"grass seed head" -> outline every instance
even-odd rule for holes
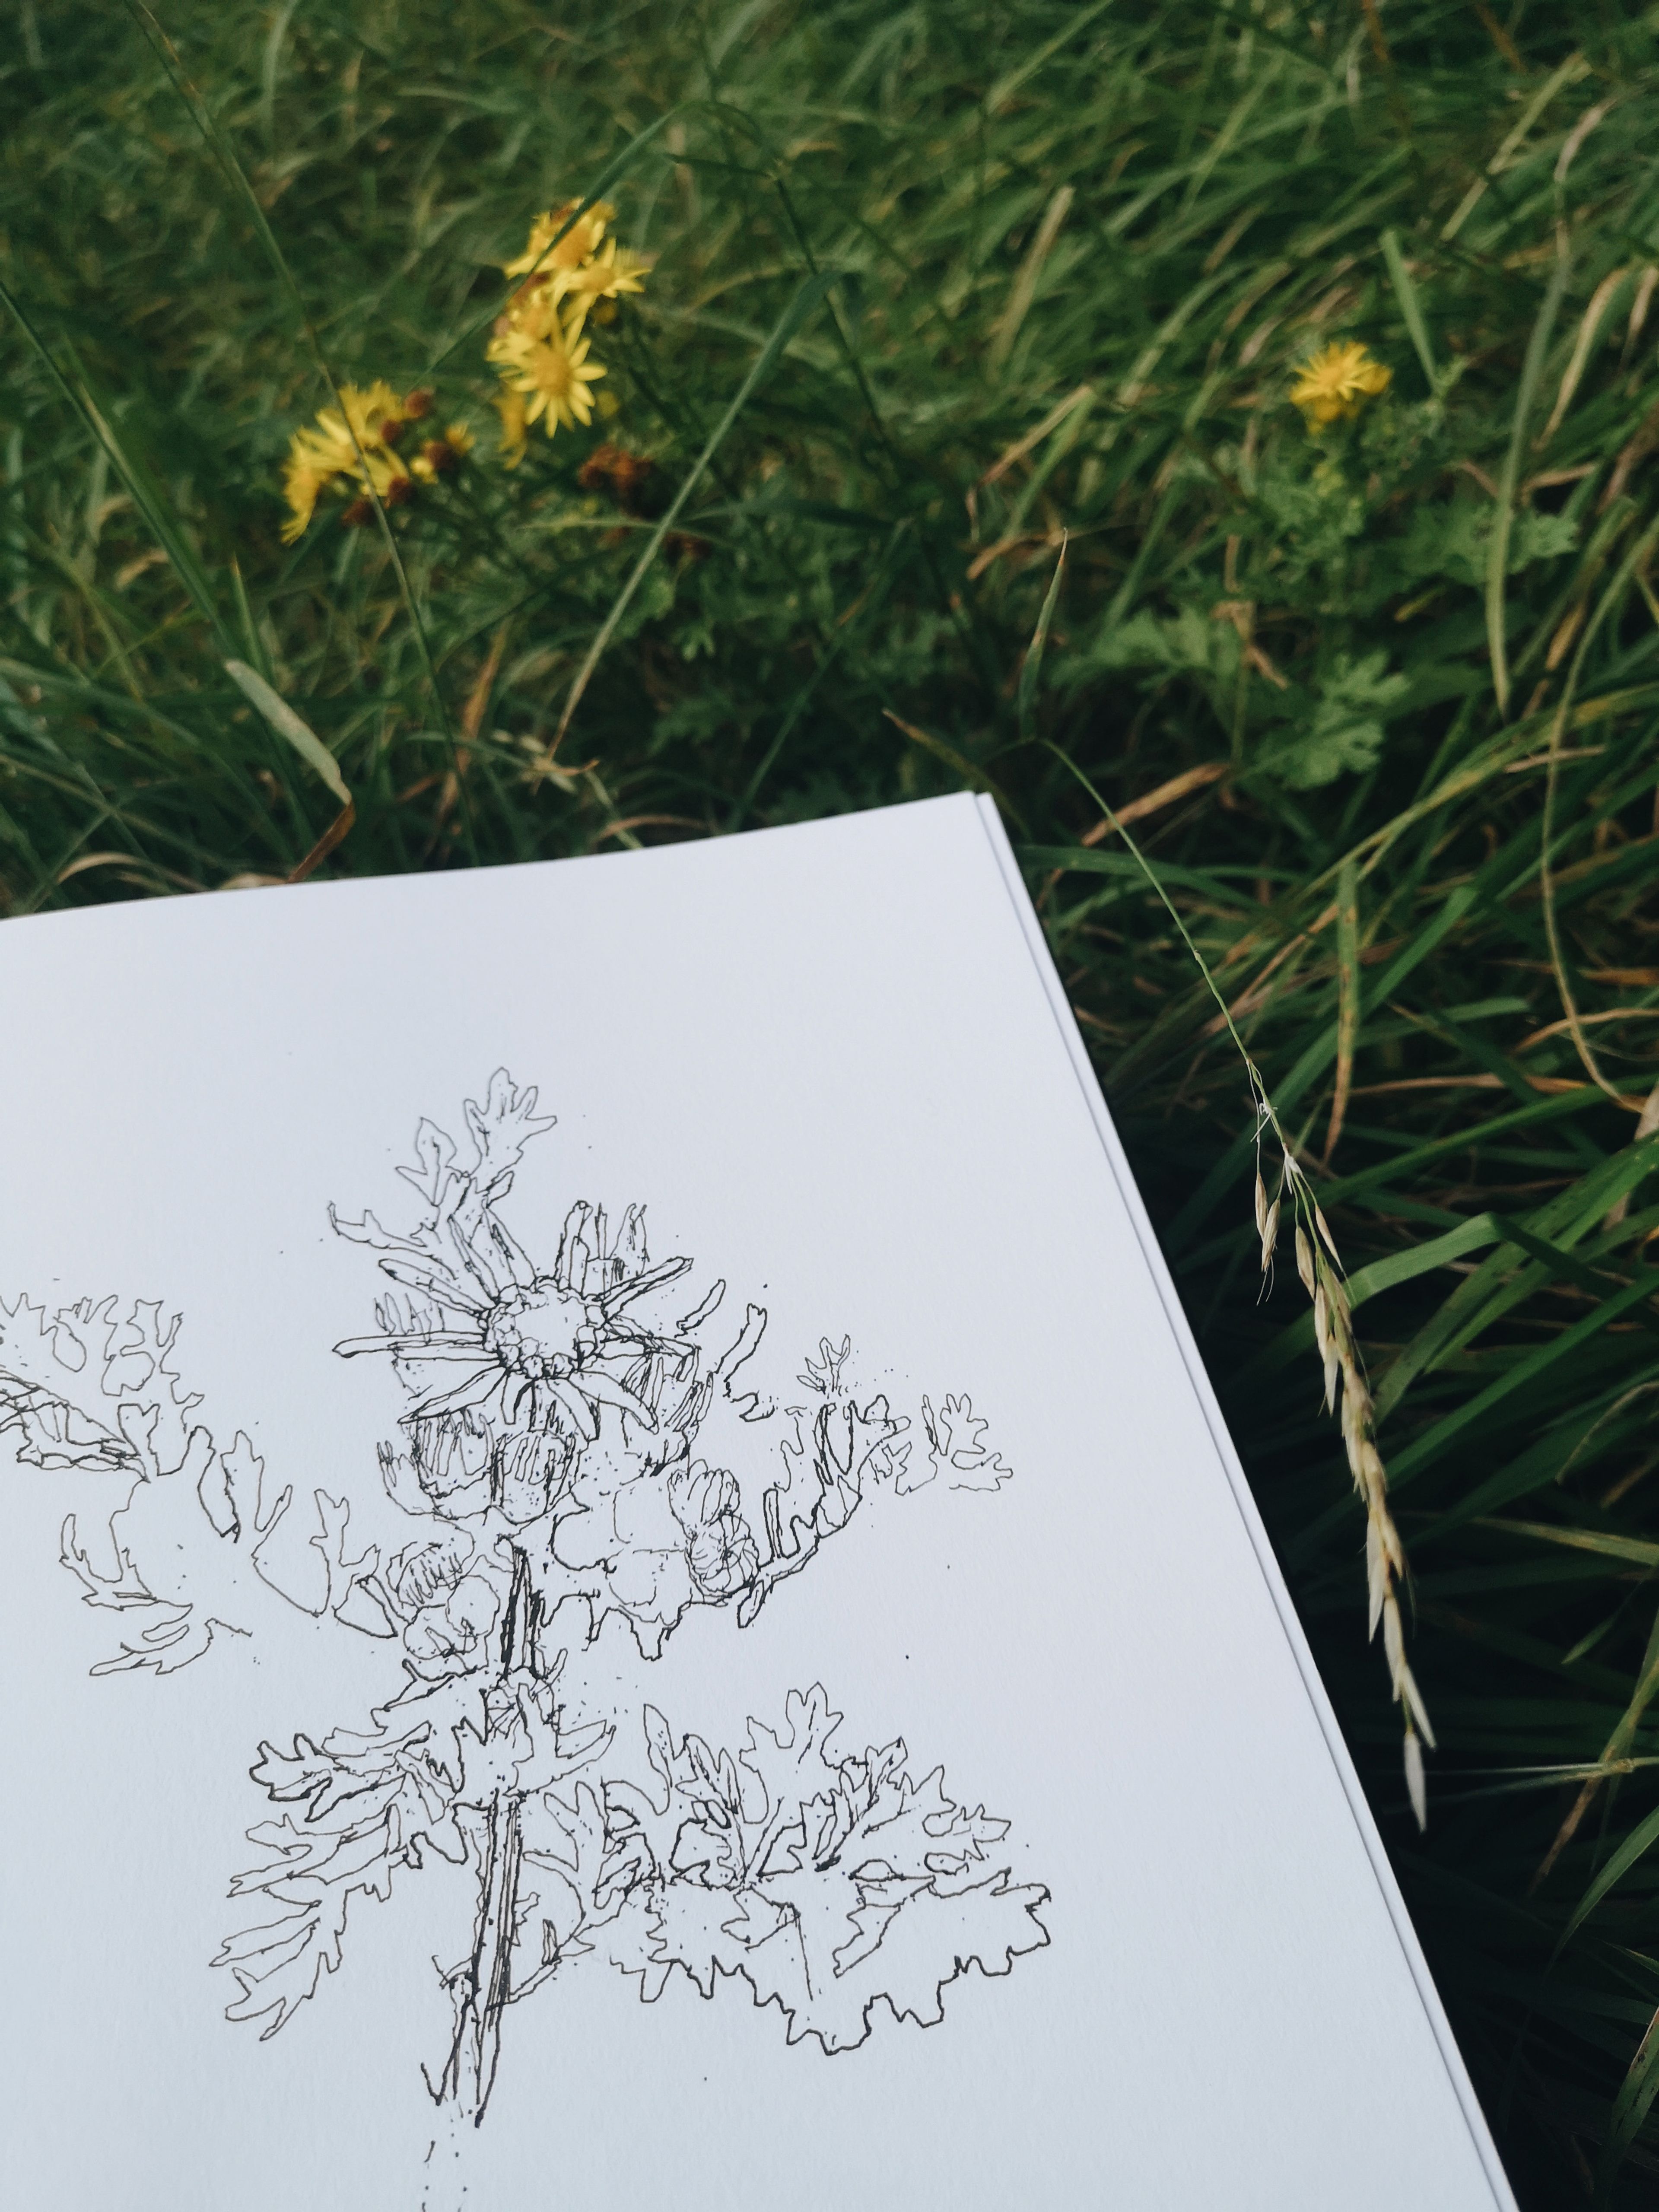
[[[1280,1201],[1276,1198],[1268,1209],[1261,1230],[1261,1270],[1265,1273],[1270,1266],[1276,1246],[1280,1212]]]
[[[1422,1746],[1415,1731],[1408,1725],[1406,1733],[1404,1748],[1404,1766],[1408,1795],[1419,1832],[1426,1830],[1426,1793]]]
[[[1334,1262],[1340,1267],[1341,1262],[1333,1234],[1321,1208],[1315,1200],[1313,1209],[1319,1233]]]
[[[1397,1702],[1401,1696],[1405,1671],[1403,1628],[1397,1599],[1391,1589],[1385,1590],[1382,1607],[1382,1614],[1385,1654],[1393,1680],[1395,1697]]]

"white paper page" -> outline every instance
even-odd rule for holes
[[[1067,2212],[1088,2205],[1238,2212],[1483,2212],[1510,2199],[1210,1407],[994,828],[966,798],[637,855],[52,915],[0,927],[0,1370],[4,1824],[0,1929],[10,1987],[0,2035],[7,2201],[33,2212],[603,2212],[663,2203],[692,2212]],[[423,1118],[471,1162],[465,1100],[489,1122],[483,1177],[422,1191],[400,1176]],[[539,1097],[509,1188],[480,1189],[513,1148],[511,1083]],[[333,1349],[393,1331],[404,1351]]]

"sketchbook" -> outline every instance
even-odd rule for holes
[[[1513,2203],[994,811],[966,796],[702,844],[541,865],[80,911],[0,926],[0,1427],[4,2009],[0,2051],[6,2202],[26,2212],[997,2212],[1103,2206],[1238,2212],[1486,2212]]]

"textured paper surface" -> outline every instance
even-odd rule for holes
[[[1510,2203],[1144,1241],[990,823],[963,799],[648,854],[129,907],[0,927],[0,1024],[12,1048],[0,1112],[3,1725],[4,2153],[9,2196],[34,2212],[686,2207],[690,2212],[965,2212],[1103,2204],[1285,2212],[1467,2212]],[[484,1170],[457,1216],[399,1176],[423,1119],[469,1163],[468,1100],[488,1131]],[[434,1305],[432,1261],[398,1249],[431,1219],[472,1310]],[[396,1799],[379,1836],[339,1837]],[[509,1191],[483,1188],[521,1139]],[[492,1291],[459,1248],[495,1252]]]

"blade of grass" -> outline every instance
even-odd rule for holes
[[[1359,966],[1357,867],[1351,857],[1343,861],[1338,878],[1337,908],[1339,1000],[1336,1035],[1336,1077],[1322,1157],[1322,1164],[1328,1167],[1342,1131],[1352,1083],[1354,1058],[1358,1038],[1361,986]]]
[[[269,726],[296,750],[340,802],[340,812],[288,875],[289,883],[303,882],[337,847],[354,826],[356,815],[356,803],[334,757],[307,724],[255,670],[234,657],[225,662],[226,671]]]
[[[1509,443],[1498,483],[1494,518],[1488,548],[1486,587],[1486,623],[1493,687],[1500,714],[1507,712],[1510,693],[1506,641],[1506,581],[1516,495],[1529,430],[1550,340],[1571,265],[1565,227],[1558,236],[1556,257],[1545,295],[1530,334],[1517,388]]]
[[[82,375],[76,383],[65,375],[15,294],[0,279],[0,296],[55,386],[109,457],[161,548],[219,644],[228,648],[234,642],[223,623],[204,572],[168,509],[166,501],[138,457],[128,449],[94,402]]]
[[[593,672],[662,545],[736,422],[785,349],[841,276],[833,269],[804,279],[789,301],[666,511],[658,522],[634,568],[612,605],[572,682],[550,750],[550,757],[556,757]]]
[[[1053,575],[1045,594],[1035,630],[1021,668],[1017,696],[1017,715],[1020,742],[1030,743],[1034,734],[1035,712],[1044,652],[1064,578],[1067,539],[1063,532]]]
[[[1410,337],[1422,368],[1431,398],[1439,398],[1441,385],[1440,373],[1435,361],[1418,292],[1404,259],[1396,231],[1390,227],[1380,234],[1385,264]]]
[[[471,857],[477,858],[471,805],[456,736],[421,612],[387,513],[356,429],[298,286],[258,198],[234,152],[181,64],[179,55],[144,0],[124,1],[185,105],[206,144],[246,212],[277,281],[296,315],[303,339],[347,428],[359,463],[362,490],[374,507],[380,538],[396,579],[446,743]]]

